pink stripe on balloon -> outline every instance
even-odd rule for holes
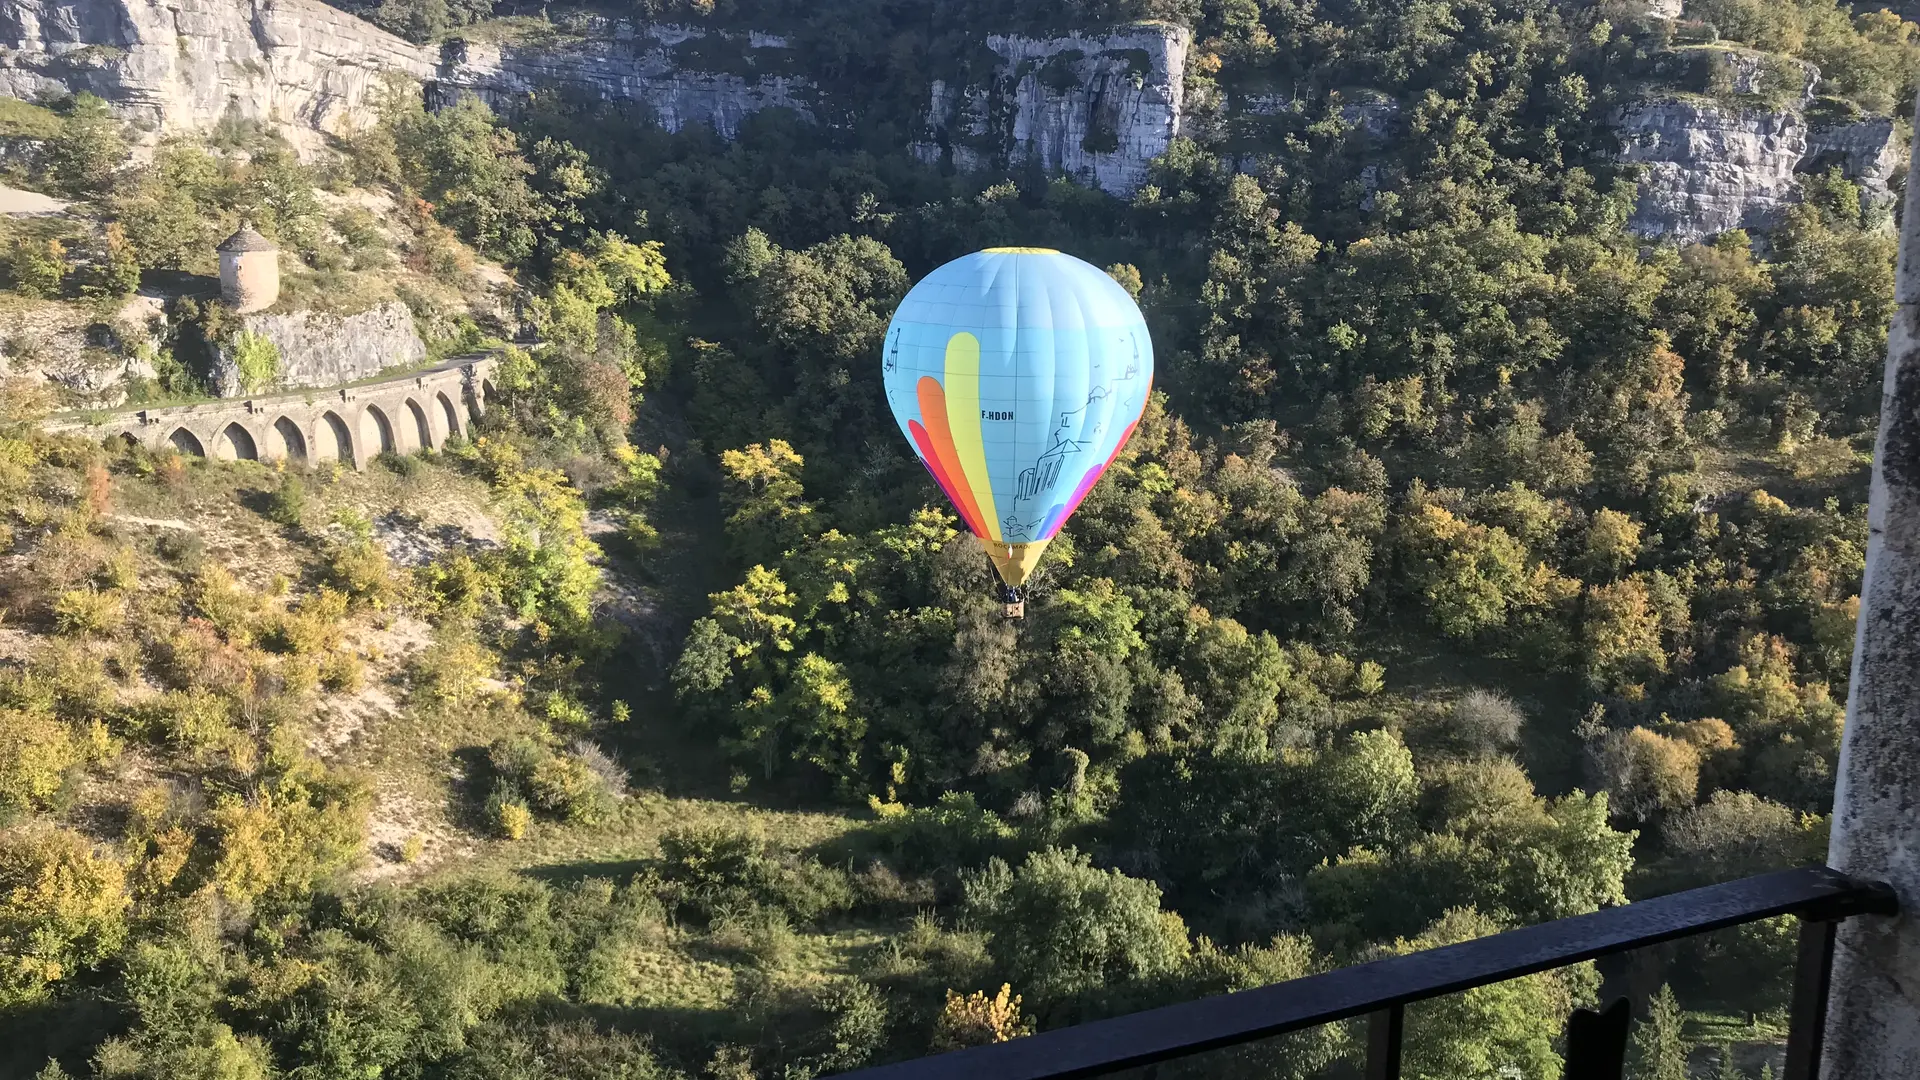
[[[1137,426],[1137,418],[1124,432],[1107,460],[1089,470],[1078,485],[1070,499],[1062,506],[1056,506],[1049,516],[1040,533],[1040,539],[1050,538],[1061,524],[1074,512],[1101,476],[1117,457]]]

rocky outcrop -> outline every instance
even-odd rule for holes
[[[733,138],[747,116],[767,108],[788,108],[812,119],[807,102],[814,89],[808,80],[786,73],[793,59],[785,39],[766,34],[721,34],[674,26],[636,26],[621,22],[606,24],[604,39],[583,41],[560,48],[453,42],[445,48],[434,86],[440,94],[469,90],[496,104],[508,104],[540,89],[558,89],[596,99],[642,101],[651,107],[659,123],[670,132],[701,123],[713,127],[722,137]]]
[[[1879,201],[1890,199],[1890,184],[1898,168],[1905,160],[1893,120],[1888,117],[1878,117],[1839,125],[1809,128],[1807,151],[1799,166],[1801,172],[1820,172],[1835,166],[1862,187],[1864,196]]]
[[[1657,101],[1631,107],[1618,119],[1623,162],[1643,167],[1639,200],[1629,226],[1643,235],[1696,239],[1734,228],[1765,228],[1797,197],[1800,174],[1837,165],[1861,186],[1864,200],[1884,202],[1900,153],[1892,121],[1881,119],[1815,129],[1797,109],[1774,112],[1747,111],[1692,101]]]
[[[305,311],[254,314],[240,317],[241,328],[264,337],[276,346],[280,355],[279,384],[288,388],[332,387],[370,378],[390,369],[414,366],[426,360],[428,351],[416,330],[409,308],[396,301],[347,317]],[[239,394],[241,389],[233,361],[223,352],[216,364],[213,377],[222,397]]]
[[[91,91],[152,132],[205,130],[229,117],[277,124],[303,147],[367,121],[387,71],[421,80],[441,100],[469,90],[497,104],[511,104],[538,90],[647,104],[669,131],[702,123],[731,138],[748,115],[769,108],[788,108],[811,120],[816,89],[795,67],[793,52],[782,38],[605,20],[570,39],[523,45],[456,41],[441,49],[423,49],[316,0],[0,0],[0,93],[24,99]],[[914,149],[926,159],[949,157],[962,168],[1038,163],[1118,194],[1131,192],[1180,128],[1188,31],[1168,24],[1139,24],[1119,30],[1042,39],[997,34],[986,39],[995,63],[973,83],[933,82],[925,136]]]
[[[1041,39],[1008,35],[989,35],[986,44],[996,59],[991,71],[961,85],[938,79],[932,82],[925,134],[912,148],[925,161],[949,160],[960,170],[1031,163],[1062,172],[1114,194],[1129,194],[1144,182],[1148,165],[1180,133],[1188,31],[1172,24],[1149,23],[1104,33]]]
[[[228,116],[279,124],[296,135],[339,131],[356,120],[364,122],[383,72],[395,70],[414,77],[429,77],[434,67],[420,49],[361,20],[313,0],[0,0],[0,94],[26,99],[86,91],[108,100],[124,115],[156,131],[206,129]]]

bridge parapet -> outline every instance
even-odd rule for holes
[[[411,453],[426,448],[439,449],[454,434],[466,438],[494,392],[492,376],[499,363],[498,353],[464,355],[425,369],[370,383],[178,406],[127,410],[100,422],[58,421],[47,423],[47,429],[102,440],[118,437],[157,452],[170,447],[184,453],[226,460],[286,460],[304,463],[339,461],[363,471],[379,453]]]

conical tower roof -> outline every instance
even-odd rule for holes
[[[277,251],[277,245],[253,229],[249,220],[243,219],[239,229],[219,245],[216,250],[222,253],[236,252]]]

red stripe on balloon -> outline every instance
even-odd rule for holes
[[[928,434],[933,459],[939,462],[949,496],[976,534],[983,537],[990,536],[955,448],[948,423],[948,414],[943,388],[938,380],[923,375],[916,386],[922,421]]]
[[[956,495],[954,485],[944,470],[927,431],[919,421],[909,421],[909,427],[914,441],[920,452],[922,463],[933,477],[951,502],[958,510],[970,530],[981,537],[986,535],[976,520],[977,512],[971,511],[969,506]]]

